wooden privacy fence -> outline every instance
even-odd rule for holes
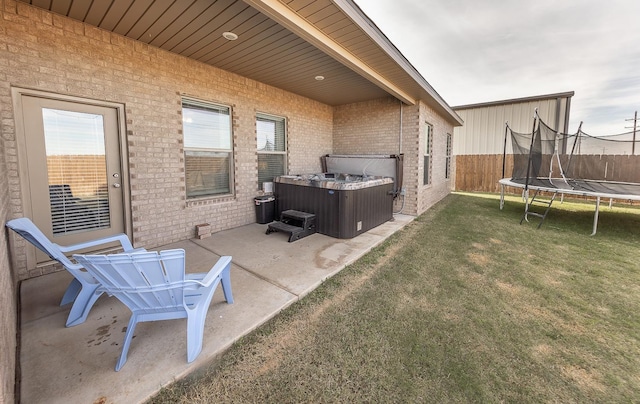
[[[497,155],[456,155],[456,166],[455,187],[456,191],[479,192],[500,192],[498,181],[502,178],[503,154]],[[593,179],[604,179],[611,180],[614,173],[617,180],[627,182],[640,183],[640,156],[636,155],[592,155],[582,156],[574,164],[584,165],[594,168],[599,168],[598,171],[607,172],[606,177]],[[513,167],[513,155],[507,155],[505,167],[505,177],[510,178]],[[587,171],[581,168],[579,172]],[[584,175],[589,175],[585,172]]]
[[[107,177],[105,155],[55,155],[47,157],[48,180],[49,185],[68,185],[74,197],[92,197],[106,189],[107,185]]]
[[[458,191],[475,192],[499,192],[500,188],[498,182],[502,178],[503,154],[498,155],[460,155],[456,156],[456,166],[455,189]],[[513,166],[513,155],[508,155],[506,161],[505,177],[510,177]]]

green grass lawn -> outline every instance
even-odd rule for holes
[[[637,402],[640,398],[640,209],[602,206],[598,234],[590,237],[594,204],[556,203],[541,229],[536,229],[537,222],[518,224],[524,207],[519,199],[508,196],[504,210],[499,211],[497,195],[453,193],[390,239],[235,345],[209,367],[161,391],[151,402],[250,402],[254,403],[347,402]]]

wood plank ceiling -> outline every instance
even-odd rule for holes
[[[345,104],[388,96],[388,92],[242,1],[237,0],[19,0],[33,5],[195,60],[331,105]],[[416,85],[409,74],[339,8],[330,0],[279,0],[287,7],[310,23],[376,71],[415,89]],[[228,31],[237,34],[239,39],[233,41],[224,40],[222,33]],[[315,76],[325,76],[323,81],[314,80]]]

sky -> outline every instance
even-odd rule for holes
[[[575,91],[571,104],[569,132],[575,132],[582,120],[582,130],[591,135],[606,135],[632,131],[634,111],[640,110],[640,0],[354,0],[357,4],[450,106],[455,106],[564,92]]]

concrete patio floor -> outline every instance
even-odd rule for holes
[[[241,337],[247,334],[308,293],[413,220],[414,216],[394,215],[394,219],[352,239],[343,240],[315,234],[289,244],[287,235],[280,233],[265,234],[266,225],[252,224],[217,233],[203,240],[191,239],[164,246],[157,249],[182,248],[186,250],[187,272],[207,272],[221,255],[231,255],[233,259],[231,279],[235,304],[227,305],[219,286],[214,295],[205,324],[203,350],[191,365],[186,362],[186,319],[179,320],[138,323],[128,355],[128,361],[118,373],[114,370],[131,312],[116,299],[103,295],[94,306],[85,323],[69,328],[64,326],[70,306],[57,306],[72,276],[65,271],[30,279],[21,284],[21,311],[20,398],[22,403],[136,403],[145,401],[166,385],[209,363]]]

